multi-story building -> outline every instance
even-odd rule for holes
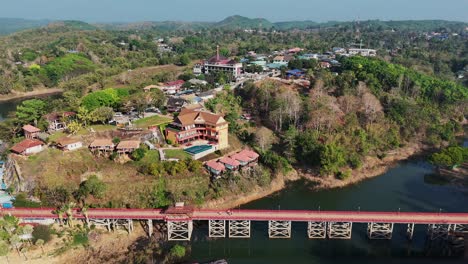
[[[193,73],[197,75],[202,73],[207,74],[214,72],[223,72],[233,76],[233,78],[238,78],[241,73],[243,64],[238,62],[234,60],[230,59],[220,56],[219,52],[219,48],[218,46],[216,55],[207,60],[200,64],[196,64],[193,69]]]
[[[374,49],[368,49],[354,48],[350,48],[349,50],[348,48],[348,53],[350,56],[359,55],[367,57],[368,56],[372,56],[370,57],[376,56],[377,51]]]
[[[205,140],[213,143],[213,145],[217,145],[216,149],[223,149],[228,147],[228,123],[222,116],[210,112],[191,110],[183,108],[177,117],[175,117],[173,122],[165,128],[165,138],[175,144],[179,144],[177,145],[186,144],[198,140]]]

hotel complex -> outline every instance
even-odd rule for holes
[[[170,141],[174,144],[179,144],[177,145],[186,144],[198,140],[205,140],[210,142],[210,144],[217,145],[216,149],[223,149],[228,147],[228,123],[222,116],[210,112],[190,110],[184,108],[171,124],[166,127],[165,132],[166,139]]]
[[[241,75],[242,67],[243,67],[242,63],[237,62],[231,59],[220,56],[219,51],[219,47],[217,47],[217,51],[216,55],[205,61],[201,64],[196,64],[193,69],[193,73],[197,75],[202,74],[208,74],[214,72],[223,72],[227,74],[232,74],[233,78],[237,78]]]

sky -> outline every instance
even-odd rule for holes
[[[310,20],[320,22],[333,21],[345,21],[375,19],[386,20],[400,20],[439,19],[468,22],[468,0],[1,0],[0,17],[35,19],[68,20],[79,20],[89,22],[125,22],[174,20],[179,21],[219,21],[228,16],[237,15],[266,18],[273,22],[297,20]]]

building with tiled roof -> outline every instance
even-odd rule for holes
[[[56,142],[56,147],[64,151],[70,151],[78,149],[83,147],[83,143],[80,139],[76,138],[63,137],[63,138],[58,139]]]
[[[75,112],[62,112],[60,113],[56,112],[52,112],[54,113],[50,113],[43,116],[44,118],[48,123],[48,131],[58,131],[63,130],[67,128],[67,123],[68,119],[72,118],[77,115],[76,114]]]
[[[219,163],[222,163],[227,169],[232,170],[237,170],[239,168],[240,164],[238,161],[229,157],[221,157],[223,158],[219,159]]]
[[[221,174],[226,170],[225,166],[223,164],[216,161],[208,161],[205,165],[208,170],[209,171],[214,174],[219,176]]]
[[[117,146],[116,148],[117,152],[121,154],[126,153],[131,153],[140,147],[141,142],[138,140],[122,140]]]
[[[114,151],[115,145],[112,141],[111,139],[95,139],[89,146],[90,150],[96,153],[96,152],[100,153],[99,152],[109,153]]]
[[[224,57],[219,54],[219,47],[217,47],[217,51],[216,55],[206,60],[201,64],[195,65],[194,70],[194,74],[202,74],[200,73],[208,74],[212,72],[223,72],[231,75],[236,79],[241,73],[243,65],[235,61]]]
[[[223,149],[228,147],[228,122],[220,115],[205,111],[199,111],[187,109],[184,108],[174,120],[171,124],[166,127],[165,132],[166,139],[175,144],[185,144],[197,140],[206,140],[214,143],[217,145],[217,149]]]
[[[30,139],[38,138],[37,137],[39,132],[41,132],[42,131],[38,128],[34,126],[27,124],[22,127],[22,129],[24,133],[25,138]]]
[[[44,150],[44,146],[45,144],[41,141],[34,139],[26,139],[14,145],[11,149],[12,152],[22,155],[30,155],[38,153]]]

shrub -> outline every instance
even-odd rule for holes
[[[348,179],[351,175],[351,170],[349,169],[344,171],[339,171],[336,175],[338,179],[343,180],[344,180]]]
[[[177,258],[183,258],[185,256],[186,252],[186,251],[185,247],[177,244],[178,245],[175,245],[171,248],[170,253],[171,256]]]
[[[35,226],[32,233],[33,241],[34,243],[38,240],[40,239],[44,241],[44,243],[46,243],[51,240],[52,231],[50,227],[46,225],[39,225]]]
[[[89,239],[87,234],[86,231],[80,231],[74,234],[73,235],[73,245],[78,246],[78,245],[82,245],[84,246],[88,245]]]

